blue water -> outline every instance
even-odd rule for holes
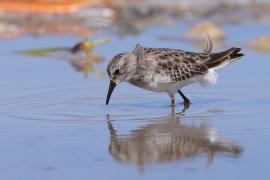
[[[6,180],[67,179],[147,179],[213,179],[226,180],[253,179],[257,178],[264,179],[270,176],[268,168],[270,144],[269,138],[270,132],[270,103],[269,54],[260,54],[252,51],[244,46],[242,42],[246,42],[260,34],[269,34],[269,26],[249,24],[234,25],[224,25],[224,29],[227,33],[226,46],[233,46],[242,43],[244,56],[241,60],[234,63],[221,70],[218,84],[204,89],[198,85],[191,85],[183,90],[192,102],[191,107],[183,113],[180,113],[182,109],[181,98],[177,97],[176,115],[172,115],[168,106],[170,102],[166,94],[158,94],[139,89],[128,84],[122,84],[117,87],[108,106],[104,106],[109,81],[106,74],[104,79],[97,77],[94,73],[85,78],[83,74],[75,71],[68,61],[43,57],[33,57],[21,55],[15,52],[25,49],[64,46],[71,46],[82,39],[69,36],[58,36],[48,35],[39,37],[25,36],[12,39],[0,40],[0,48],[1,61],[0,91],[0,178]],[[220,138],[241,148],[242,152],[236,155],[226,152],[215,153],[213,162],[209,164],[207,151],[195,154],[191,157],[178,158],[176,154],[171,160],[165,159],[161,162],[157,162],[161,156],[155,148],[151,148],[152,141],[159,147],[170,148],[166,141],[172,137],[171,132],[182,132],[186,128],[193,132],[193,128],[205,126],[211,131],[215,130]],[[185,31],[189,25],[178,24],[170,27],[154,27],[146,29],[140,36],[117,37],[111,30],[106,30],[92,39],[108,36],[112,38],[109,44],[95,47],[93,51],[105,57],[104,62],[93,65],[99,70],[106,72],[106,65],[112,56],[123,51],[131,51],[137,42],[149,47],[168,47],[198,51],[200,50],[185,41],[161,41],[157,36],[167,34],[178,34]],[[112,136],[109,126],[110,122],[115,130],[120,141],[128,143],[115,153],[111,152]],[[142,153],[149,145],[148,156],[154,159],[148,161],[146,155],[142,166],[136,160],[136,153]],[[182,125],[178,129],[172,127],[179,127],[173,123]],[[128,149],[128,155],[123,152]],[[225,48],[220,47],[217,51]],[[117,160],[116,156],[122,157]]]

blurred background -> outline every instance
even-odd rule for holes
[[[187,179],[254,179],[258,177],[270,177],[268,166],[270,145],[269,141],[270,129],[269,117],[270,101],[269,57],[270,49],[270,1],[265,0],[131,0],[0,0],[0,171],[0,178],[8,180],[55,179],[106,179],[110,178],[127,179],[175,179],[180,177]],[[221,70],[219,83],[215,87],[202,88],[197,85],[187,86],[183,91],[192,101],[191,107],[183,113],[181,98],[177,97],[177,112],[171,114],[168,95],[154,93],[142,90],[123,82],[114,93],[109,106],[104,105],[109,81],[106,71],[107,64],[114,55],[124,51],[131,51],[138,42],[147,47],[166,47],[201,52],[205,45],[205,37],[208,32],[215,44],[215,52],[224,50],[234,46],[241,47],[245,57]]]

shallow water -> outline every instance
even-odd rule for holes
[[[269,138],[270,132],[269,116],[270,112],[270,96],[268,92],[270,88],[269,69],[270,65],[269,54],[258,54],[243,47],[244,56],[241,60],[221,70],[218,84],[204,89],[198,85],[191,85],[183,90],[192,102],[191,107],[182,113],[181,97],[177,97],[176,114],[170,114],[169,99],[166,94],[158,94],[145,91],[124,83],[118,86],[113,95],[109,106],[105,106],[105,99],[108,83],[108,77],[102,78],[97,77],[94,73],[85,78],[83,74],[75,71],[67,61],[45,57],[33,57],[21,55],[15,52],[25,49],[72,45],[81,39],[68,36],[55,36],[49,35],[40,37],[25,36],[13,39],[0,41],[1,66],[0,87],[0,171],[1,179],[35,180],[40,179],[117,179],[180,179],[254,179],[258,177],[270,177],[268,168],[270,144]],[[164,34],[176,34],[186,29],[187,25],[181,24],[174,27],[155,27],[147,29],[141,35],[123,38],[116,37],[111,31],[105,31],[95,38],[106,36],[111,36],[111,42],[106,45],[95,47],[94,51],[105,57],[105,61],[100,64],[95,65],[96,69],[104,72],[109,59],[118,52],[131,50],[137,42],[150,47],[168,47],[200,51],[187,42],[175,41],[160,41],[158,36]],[[223,25],[228,35],[226,42],[227,47],[237,45],[260,34],[269,34],[269,26],[261,25],[244,24],[239,26]],[[217,51],[225,47],[220,47]]]

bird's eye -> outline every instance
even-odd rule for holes
[[[115,70],[114,74],[117,75],[121,72],[120,71],[118,68],[117,70]]]

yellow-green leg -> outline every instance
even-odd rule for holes
[[[171,113],[174,113],[175,105],[174,97],[175,96],[171,97]]]

